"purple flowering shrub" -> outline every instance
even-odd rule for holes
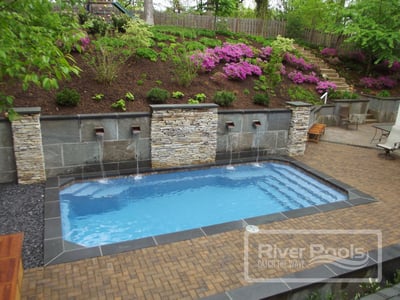
[[[273,47],[268,46],[266,47],[264,47],[260,49],[259,57],[263,60],[267,60],[271,57],[273,49],[271,48]]]
[[[86,36],[82,38],[81,37],[79,41],[82,51],[85,51],[89,49],[90,44],[91,40],[90,40],[89,36]]]
[[[292,80],[295,84],[309,83],[314,84],[318,84],[320,81],[319,77],[317,76],[315,72],[311,72],[310,74],[304,74],[300,71],[295,71],[297,70],[293,71],[288,74],[288,78]]]
[[[360,79],[360,85],[366,88],[375,89],[381,89],[386,88],[390,89],[396,86],[397,82],[397,81],[387,76],[381,76],[377,78],[369,77],[364,77]]]
[[[313,69],[314,67],[311,63],[307,63],[303,58],[299,58],[293,54],[289,53],[285,53],[284,57],[284,61],[289,64],[297,68],[305,71],[309,71]]]
[[[215,68],[218,64],[219,62],[219,58],[214,54],[213,49],[209,48],[204,51],[206,52],[197,52],[190,57],[190,59],[194,64],[197,67],[201,68],[205,71],[209,72]]]
[[[254,56],[254,54],[251,48],[245,44],[241,43],[236,44],[224,43],[223,46],[219,47],[219,46],[214,48],[213,50],[214,54],[218,57],[220,62],[223,61],[228,63],[231,62],[237,62],[242,58],[246,58],[244,57],[250,58]]]
[[[321,55],[329,57],[334,57],[338,56],[338,52],[337,49],[333,48],[324,48],[321,52],[320,51]]]
[[[250,47],[242,43],[236,44],[224,43],[223,46],[219,46],[214,48],[208,48],[203,52],[197,52],[191,56],[191,60],[197,67],[201,67],[205,71],[209,72],[215,68],[220,62],[227,62],[225,63],[234,62],[239,62],[243,58],[251,58],[255,55]]]
[[[246,61],[239,61],[241,62],[234,63],[230,63],[226,64],[223,68],[224,73],[226,74],[229,79],[239,79],[244,80],[248,76],[255,75],[259,76],[263,73],[262,72],[261,68]]]
[[[316,91],[320,94],[322,94],[328,91],[335,91],[337,88],[336,84],[332,82],[328,81],[321,81],[317,84],[316,89]]]

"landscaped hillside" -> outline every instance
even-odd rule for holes
[[[293,40],[282,38],[267,40],[259,37],[235,35],[228,32],[219,32],[172,27],[155,26],[149,30],[141,25],[135,25],[141,34],[140,40],[133,39],[128,30],[121,28],[111,35],[101,36],[96,28],[86,28],[90,35],[79,40],[82,52],[73,51],[72,55],[81,71],[79,76],[75,76],[69,81],[61,82],[58,90],[46,91],[32,86],[23,92],[19,84],[10,84],[4,88],[7,93],[15,96],[14,106],[41,106],[43,115],[54,114],[74,114],[120,112],[137,112],[148,111],[150,103],[208,103],[216,101],[224,108],[235,109],[284,107],[286,101],[301,100],[319,104],[319,96],[327,90],[333,91],[336,87],[323,77],[318,68],[303,59],[293,47]],[[391,96],[397,95],[397,64],[390,68],[382,64],[376,70],[381,77],[360,80],[363,76],[360,66],[362,62],[361,54],[349,53],[341,57],[332,49],[326,49],[321,52],[314,50],[354,86],[356,92],[388,90]],[[64,106],[56,103],[57,93],[68,87],[78,94],[81,99],[76,106]],[[148,99],[148,92],[156,87],[156,94],[162,89],[169,93],[164,100]],[[224,106],[226,98],[235,97],[234,101],[229,105]],[[220,94],[215,101],[215,94],[222,91],[227,93]]]

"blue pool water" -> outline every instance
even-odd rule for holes
[[[289,165],[270,162],[258,166],[248,165],[237,166],[232,170],[222,167],[203,170],[185,171],[144,176],[139,181],[132,177],[112,179],[105,181],[92,181],[73,184],[60,192],[63,239],[88,247],[108,244],[185,230],[252,217],[345,200],[348,196]]]

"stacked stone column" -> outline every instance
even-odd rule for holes
[[[218,122],[217,105],[211,104],[189,105],[151,105],[152,110],[151,129],[151,159],[153,168],[165,168],[201,164],[207,164],[215,162],[217,143],[217,128]]]
[[[42,143],[42,139],[40,123],[40,108],[33,107],[35,108],[20,108],[15,110],[19,113],[19,117],[11,123],[13,139],[14,152],[16,163],[18,183],[21,184],[30,184],[44,182],[46,179],[44,159]]]
[[[287,106],[292,112],[288,136],[287,153],[290,156],[295,156],[304,155],[305,150],[306,148],[307,136],[309,125],[311,104],[306,103],[302,102],[287,102]]]

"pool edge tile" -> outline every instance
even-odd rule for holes
[[[221,233],[233,230],[238,230],[243,229],[246,225],[244,221],[242,220],[236,220],[238,221],[234,221],[223,223],[207,226],[201,227],[201,229],[207,236]]]
[[[136,250],[149,247],[156,246],[156,244],[153,238],[151,237],[148,237],[144,238],[128,241],[100,246],[103,257],[105,255],[110,255],[125,252]]]
[[[196,228],[194,229],[186,230],[182,231],[165,234],[156,236],[154,236],[154,238],[159,246],[160,245],[191,239],[205,236],[203,232],[200,228]]]

